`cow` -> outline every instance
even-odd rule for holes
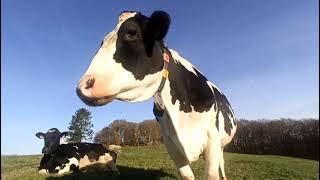
[[[198,160],[200,155],[204,155],[205,162],[204,179],[219,179],[219,168],[223,179],[226,179],[224,167],[223,149],[232,139],[236,131],[237,124],[233,109],[226,97],[217,86],[212,83],[196,68],[176,51],[167,47],[164,43],[164,38],[168,32],[171,21],[169,14],[163,11],[155,11],[148,17],[139,12],[129,11],[124,11],[120,15],[116,26],[103,40],[90,65],[77,84],[76,92],[79,98],[86,104],[90,106],[100,106],[105,105],[116,99],[121,101],[132,102],[145,101],[153,97],[154,99],[153,112],[160,125],[160,129],[167,151],[177,168],[182,179],[187,180],[195,178],[190,166],[191,162]]]
[[[47,133],[38,132],[36,135],[39,138],[44,139],[45,144],[41,152],[45,154],[44,155],[40,162],[40,166],[38,168],[40,174],[55,174],[53,173],[61,174],[69,172],[82,172],[94,170],[101,170],[115,174],[119,174],[116,164],[117,154],[114,152],[104,148],[102,144],[88,143],[77,143],[59,144],[61,136],[65,136],[69,133],[65,132],[61,133],[57,128],[50,128]]]

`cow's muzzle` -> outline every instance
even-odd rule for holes
[[[90,106],[101,106],[106,104],[112,101],[114,97],[113,95],[105,95],[106,93],[102,82],[104,78],[97,78],[92,75],[85,75],[80,81],[76,89],[76,92],[79,98],[86,104]]]

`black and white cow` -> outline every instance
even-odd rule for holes
[[[100,144],[88,143],[78,143],[60,144],[60,137],[67,135],[67,132],[60,133],[59,129],[52,128],[46,133],[39,132],[35,135],[39,138],[44,139],[45,145],[42,151],[44,155],[40,162],[40,165],[38,169],[40,174],[49,174],[54,173],[61,174],[72,171],[74,172],[91,170],[96,169],[105,171],[114,174],[118,174],[118,171],[116,165],[117,154],[114,152],[107,149]]]
[[[93,106],[105,105],[115,99],[130,102],[145,101],[154,96],[154,113],[159,122],[161,131],[167,150],[178,169],[182,179],[195,179],[189,164],[198,159],[200,154],[204,153],[205,161],[205,179],[219,179],[219,165],[223,179],[225,179],[223,149],[232,139],[236,130],[236,119],[233,111],[225,95],[213,84],[206,79],[194,66],[175,51],[164,46],[163,40],[168,31],[170,23],[170,17],[166,12],[156,11],[149,17],[137,12],[126,11],[120,14],[118,23],[113,31],[108,34],[103,40],[101,46],[95,55],[89,67],[80,80],[76,91],[80,99],[88,105]]]

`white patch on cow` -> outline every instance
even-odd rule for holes
[[[219,123],[219,127],[217,128],[219,128],[219,132],[223,133],[224,135],[226,133],[224,127],[225,129],[224,118],[221,111],[219,111],[218,115],[217,113]]]
[[[78,150],[79,149],[78,146],[72,146],[74,147]]]
[[[99,158],[100,159],[101,158],[103,162],[107,163],[111,161],[113,161],[113,157],[108,153],[104,153],[106,154],[104,156]]]
[[[212,86],[216,89],[222,94],[222,92],[216,85],[209,81],[207,81],[207,83],[212,91],[213,91],[213,88],[210,86]]]
[[[38,171],[38,173],[44,175],[48,175],[48,173],[49,175],[48,170],[44,169],[42,169]]]
[[[118,169],[117,169],[112,157],[109,153],[105,153],[105,154],[100,156],[97,160],[90,161],[89,157],[86,155],[82,158],[80,159],[79,164],[79,168],[82,169],[89,168],[87,167],[93,166],[97,164],[98,165],[102,168],[105,168],[105,170],[111,169],[112,171],[117,172],[118,172]]]
[[[49,133],[57,131],[56,129],[49,129],[47,133]]]
[[[79,167],[80,169],[85,167],[89,165],[90,163],[90,161],[87,155],[86,155],[82,158],[80,158],[79,163]]]
[[[150,74],[148,75],[142,80],[135,80],[130,82],[123,86],[122,91],[125,91],[120,93],[116,96],[117,99],[124,100],[128,102],[135,102],[144,101],[152,97],[160,85],[161,81],[161,71],[158,72],[154,74]]]
[[[71,171],[70,170],[71,165],[79,166],[77,165],[79,165],[79,161],[75,158],[74,157],[67,160],[69,160],[69,161],[63,168],[59,166],[54,169],[57,170],[58,170],[58,174],[63,174]]]
[[[61,138],[60,139],[60,145],[63,144],[67,144],[68,142],[67,143],[67,138],[65,137]]]
[[[125,12],[121,13],[121,15],[119,17],[119,22],[123,22],[129,18],[134,16],[138,13],[136,12]]]
[[[166,145],[167,149],[172,149],[167,151],[172,151],[175,155],[170,156],[174,158],[173,156],[180,157],[175,161],[191,162],[196,161],[203,150],[207,141],[207,131],[210,125],[212,115],[211,111],[207,112],[200,113],[194,111],[187,113],[180,111],[180,102],[178,101],[173,105],[171,101],[170,86],[170,82],[166,81],[163,91],[161,92],[161,96],[166,108],[166,110],[169,114],[169,116],[164,116],[160,122],[160,129],[163,135],[170,145]],[[177,163],[183,163],[179,162]],[[178,150],[173,149],[178,149]]]

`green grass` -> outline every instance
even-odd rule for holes
[[[45,179],[49,180],[98,179],[122,180],[126,179],[139,180],[150,180],[159,179],[164,180],[179,179],[178,173],[172,161],[169,157],[163,145],[159,147],[124,147],[118,159],[117,164],[119,170],[121,174],[118,176],[111,176],[104,174],[68,174],[61,176],[52,176],[38,175],[37,168],[40,162],[41,156],[1,156],[1,179],[6,179],[10,180],[19,179],[41,180]],[[296,158],[292,158],[279,156],[273,156],[251,155],[231,153],[225,153],[225,163],[226,173],[229,180],[238,179],[255,179],[259,180],[264,179],[319,179],[319,162],[315,161]],[[192,168],[196,179],[202,179],[202,177],[204,166],[204,162],[201,157],[198,161],[192,164]]]

